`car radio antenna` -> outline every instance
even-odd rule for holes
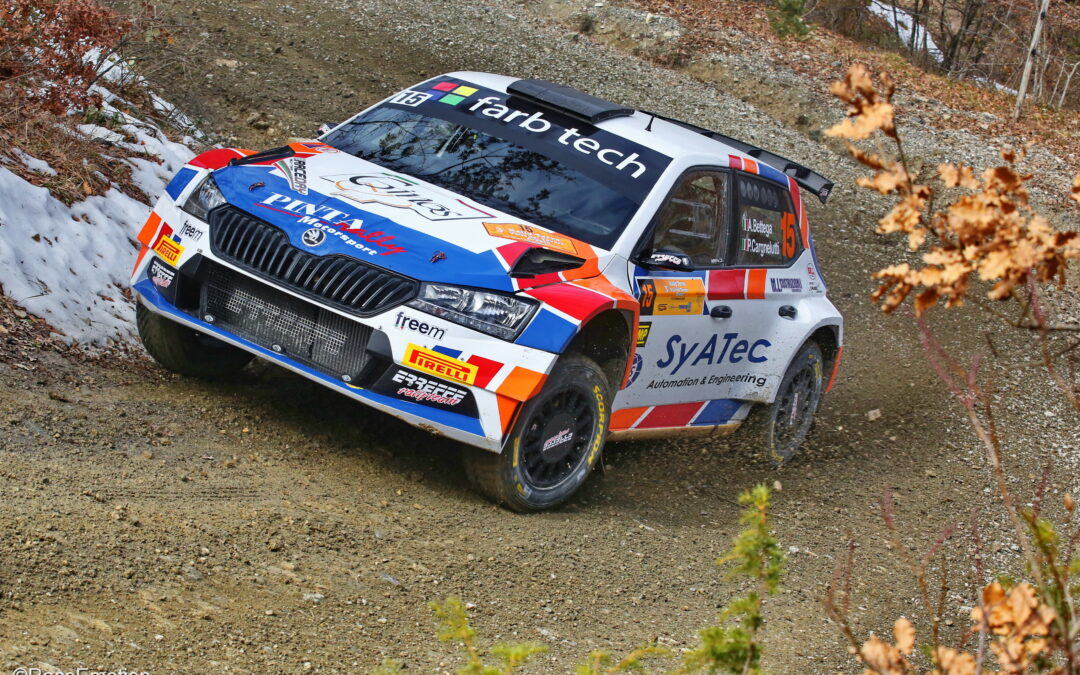
[[[647,125],[645,130],[651,132],[651,129],[654,119],[655,121],[656,115],[652,113],[648,113],[650,114],[650,119]]]

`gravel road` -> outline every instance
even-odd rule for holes
[[[689,120],[765,146],[826,173],[839,185],[829,206],[812,205],[811,220],[829,293],[848,319],[842,380],[825,403],[804,454],[779,471],[736,436],[724,441],[622,443],[609,446],[606,474],[596,476],[573,505],[554,513],[522,517],[491,506],[468,489],[456,446],[375,413],[272,366],[257,366],[241,382],[210,385],[171,377],[145,361],[75,361],[44,353],[18,367],[0,364],[0,523],[0,664],[182,672],[362,672],[392,656],[414,672],[450,672],[453,652],[436,641],[428,603],[456,593],[468,602],[482,640],[537,641],[550,647],[530,672],[566,672],[592,648],[623,652],[654,639],[676,649],[694,644],[695,634],[739,588],[726,583],[714,563],[737,530],[736,494],[760,481],[777,485],[774,526],[790,557],[783,591],[766,602],[767,667],[773,673],[830,673],[854,668],[838,633],[826,623],[819,600],[850,535],[859,542],[852,613],[864,630],[886,631],[896,617],[908,614],[926,631],[911,576],[886,541],[877,503],[884,487],[894,491],[901,529],[923,551],[948,522],[979,520],[990,570],[1016,570],[1018,555],[992,500],[988,468],[964,419],[925,363],[909,316],[884,317],[869,303],[869,273],[900,257],[898,244],[871,233],[884,204],[850,186],[857,167],[815,137],[840,114],[817,84],[770,61],[771,48],[733,34],[734,53],[698,62],[703,82],[614,50],[550,21],[539,4],[501,0],[324,0],[271,6],[250,1],[162,0],[158,8],[203,45],[156,82],[163,93],[217,132],[259,149],[343,117],[390,92],[441,71],[475,69],[560,81],[611,99]],[[1078,419],[1051,390],[1028,335],[1003,330],[983,312],[968,307],[931,318],[941,340],[964,356],[993,347],[999,418],[1016,487],[1028,496],[1046,459],[1054,459],[1050,503],[1080,489]],[[900,97],[905,112],[920,119],[906,128],[910,153],[923,163],[963,157],[981,166],[994,161],[994,150],[970,132],[936,132],[935,119],[952,113],[931,101]],[[949,545],[950,603],[958,632],[972,600],[971,543],[964,527]],[[1037,150],[1030,160],[1046,185],[1064,186],[1069,165]]]

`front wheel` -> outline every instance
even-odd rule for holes
[[[254,358],[250,353],[212,337],[205,335],[151,311],[140,302],[136,306],[137,327],[142,343],[149,354],[161,365],[174,373],[206,380],[217,380],[226,379],[242,370]]]
[[[823,357],[820,347],[812,340],[802,346],[783,377],[774,402],[755,406],[748,424],[750,431],[776,461],[783,462],[791,459],[797,452],[808,434],[823,394]]]
[[[604,445],[610,408],[610,387],[602,370],[595,362],[581,355],[569,354],[561,358],[540,393],[525,403],[513,430],[506,440],[502,452],[498,454],[475,448],[466,448],[464,456],[466,471],[472,483],[489,498],[519,512],[538,511],[553,508],[567,501],[587,479]]]

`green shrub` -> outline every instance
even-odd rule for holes
[[[776,0],[776,9],[769,13],[769,19],[772,29],[778,36],[783,37],[790,35],[800,38],[807,36],[813,29],[804,22],[806,0]]]

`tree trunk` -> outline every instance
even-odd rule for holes
[[[1013,119],[1018,121],[1021,112],[1038,46],[1045,18],[1048,10],[1049,0],[1042,0],[1040,11],[1037,15],[1031,43],[1025,62],[1020,85],[1018,91],[1016,103],[1013,113]]]
[[[1068,93],[1072,78],[1076,71],[1078,66],[1080,66],[1080,61],[1074,62],[1074,64],[1066,80],[1058,101],[1057,107],[1063,109],[1067,93]]]

